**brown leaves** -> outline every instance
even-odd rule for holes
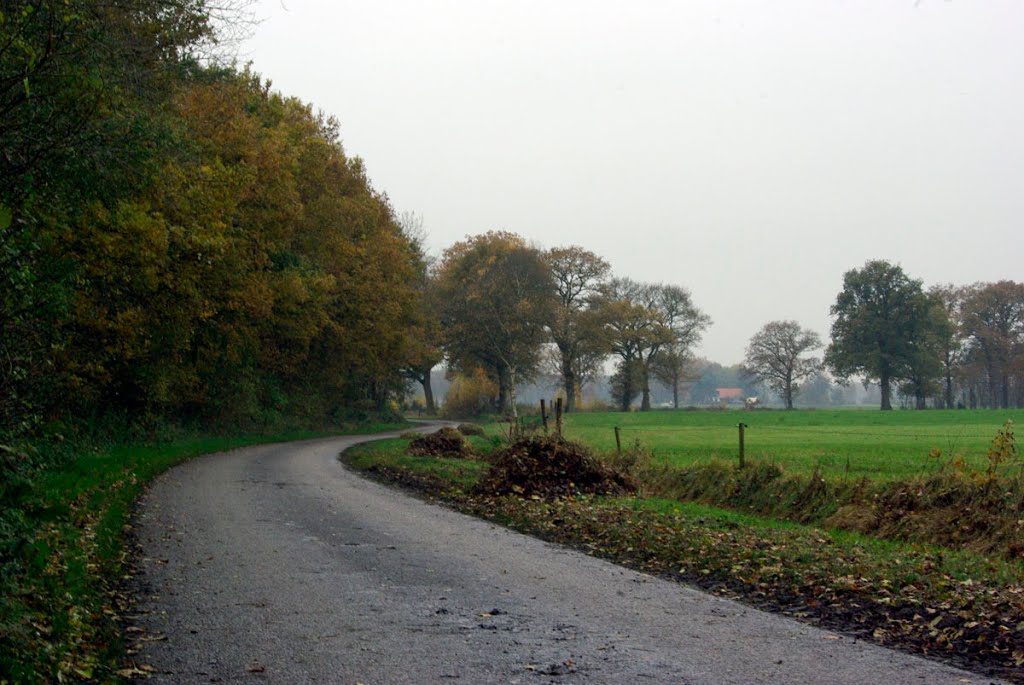
[[[460,430],[445,426],[436,432],[414,438],[410,443],[408,449],[409,453],[418,456],[456,457],[468,457],[473,453]]]
[[[628,478],[595,460],[586,446],[557,437],[530,436],[517,441],[496,455],[494,465],[478,485],[478,492],[489,495],[511,494],[536,500],[583,494],[621,495],[636,492],[636,485]]]
[[[564,543],[644,571],[679,580],[765,608],[911,652],[939,656],[968,667],[1024,683],[1024,676],[1018,670],[1024,655],[1024,607],[1021,588],[952,577],[931,553],[909,551],[899,566],[864,545],[841,545],[819,529],[780,529],[739,526],[728,520],[644,511],[597,499],[564,499],[542,502],[510,497],[460,498],[459,507],[549,540]],[[913,576],[913,583],[900,580]]]

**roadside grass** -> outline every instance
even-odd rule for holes
[[[866,410],[736,411],[660,411],[641,413],[578,413],[564,418],[564,434],[594,448],[608,463],[631,476],[646,496],[709,505],[743,513],[868,534],[876,537],[917,542],[997,556],[1012,561],[1024,560],[1024,463],[1014,436],[1013,418],[1024,412],[1017,410],[879,412]],[[951,435],[975,437],[974,451],[931,449],[920,453],[896,452],[882,476],[854,475],[853,469],[839,471],[799,458],[809,439],[845,428],[844,438],[885,430],[921,441],[921,449]],[[739,468],[738,460],[710,454],[688,460],[666,448],[665,436],[694,435],[736,430],[737,418],[752,422],[747,434],[785,423],[788,440],[777,445],[778,455],[747,456],[745,468]],[[623,442],[621,453],[614,444],[614,427],[621,425],[650,439]],[[484,427],[494,437],[507,434],[510,424],[493,422]],[[538,418],[529,416],[519,423],[537,430]]]
[[[345,451],[346,463],[360,470],[382,473],[393,472],[404,472],[422,479],[430,479],[438,484],[458,490],[470,490],[489,467],[486,461],[445,457],[416,456],[406,453],[410,440],[398,438],[382,440],[356,445]],[[491,445],[489,440],[472,437],[467,439],[476,451],[488,449]]]
[[[447,502],[461,510],[552,541],[563,543],[644,571],[684,582],[875,642],[934,657],[1024,683],[1024,565],[1018,562],[915,542],[881,539],[868,535],[750,514],[701,504],[654,497],[535,500],[512,497],[480,497],[471,490],[486,468],[484,461],[422,458],[407,463],[401,456],[404,441],[364,444],[343,455],[348,463]]]
[[[0,666],[0,683],[34,683],[82,680],[114,682],[134,674],[117,670],[126,650],[119,618],[128,605],[118,588],[129,569],[125,541],[132,504],[150,480],[167,469],[192,457],[262,443],[289,441],[336,435],[340,432],[289,432],[271,435],[213,436],[180,436],[164,444],[85,447],[57,443],[34,449],[64,452],[62,457],[36,459],[44,466],[10,479],[0,487]],[[409,424],[365,424],[344,433],[365,433],[404,428]]]
[[[623,449],[638,445],[652,451],[657,459],[676,467],[718,459],[736,463],[738,456],[738,423],[745,423],[746,459],[776,464],[788,473],[808,475],[816,471],[830,478],[893,480],[933,473],[944,463],[961,456],[969,466],[983,467],[985,451],[997,429],[1010,419],[1019,425],[1024,419],[1024,410],[977,410],[877,411],[832,410],[677,411],[574,413],[564,417],[564,433],[566,437],[584,442],[600,452],[616,451],[614,428],[618,425]],[[928,458],[934,449],[940,451],[942,459]]]

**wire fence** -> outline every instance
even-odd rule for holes
[[[573,420],[580,414],[563,415],[561,401],[545,405],[542,401],[540,416],[519,418],[525,424],[537,424],[534,428],[575,437],[602,449],[610,447],[621,453],[636,446],[682,463],[709,458],[738,459],[742,468],[747,453],[777,463],[789,463],[799,469],[826,467],[877,475],[910,474],[940,468],[953,457],[975,461],[986,457],[999,431],[1006,430],[1006,424],[984,423],[934,425],[934,431],[929,425],[893,426],[863,425],[829,426],[817,422],[806,425],[782,425],[783,417],[744,416],[750,423],[743,422],[706,425],[660,425],[656,423],[630,425],[638,416],[623,414],[624,426],[595,425]],[[680,415],[680,421],[693,420],[692,415]],[[769,423],[774,418],[781,423]]]
[[[812,426],[734,423],[730,424],[687,426],[666,426],[656,425],[605,427],[569,424],[567,434],[621,452],[637,447],[649,450],[672,462],[681,464],[712,459],[738,459],[741,469],[750,457],[788,465],[798,471],[820,470],[845,474],[887,478],[913,475],[942,469],[953,458],[962,457],[973,463],[982,464],[1001,426],[993,424],[989,433],[984,425],[939,426],[933,431],[921,426]]]
[[[921,439],[992,439],[998,428],[994,428],[992,433],[984,434],[960,433],[937,433],[927,432],[907,433],[894,430],[880,431],[866,431],[859,428],[842,429],[844,428],[826,429],[791,426],[757,425],[744,424],[749,433],[777,432],[836,436],[889,438],[898,437]],[[723,426],[695,426],[647,427],[643,428],[629,427],[619,427],[623,434],[630,433],[682,433],[709,432],[736,433],[737,425]]]

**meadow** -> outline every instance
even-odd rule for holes
[[[959,457],[972,467],[981,468],[986,464],[986,452],[997,431],[1009,420],[1016,425],[1024,420],[1024,410],[898,410],[890,412],[841,409],[833,410],[676,411],[577,413],[565,416],[564,434],[605,453],[616,450],[614,427],[618,426],[623,450],[637,445],[652,452],[656,460],[680,466],[716,460],[738,462],[738,423],[745,423],[745,460],[771,462],[794,474],[811,474],[817,467],[824,476],[892,480],[934,473]]]

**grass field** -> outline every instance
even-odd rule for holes
[[[1024,419],[1024,410],[876,411],[833,410],[763,411],[662,411],[622,413],[578,413],[565,417],[565,436],[582,441],[601,451],[615,450],[614,426],[620,426],[623,450],[638,443],[653,452],[656,458],[680,465],[716,459],[736,461],[738,457],[738,423],[745,423],[746,459],[774,462],[790,473],[811,473],[817,466],[826,476],[868,477],[875,480],[899,479],[933,472],[954,456],[961,456],[970,464],[981,467],[985,462],[985,452],[997,430],[1009,419],[1019,425]],[[928,457],[933,448],[942,452],[939,459]]]

